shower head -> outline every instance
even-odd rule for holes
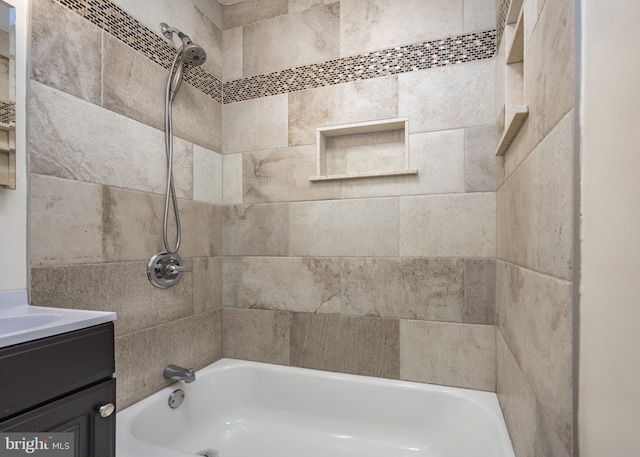
[[[181,52],[182,56],[182,62],[188,65],[195,66],[200,66],[205,62],[207,57],[206,53],[202,47],[194,43],[188,36],[177,29],[169,26],[165,23],[160,23],[160,29],[163,35],[167,38],[172,38],[173,33],[177,33],[182,42]]]
[[[190,38],[186,35],[181,32],[178,32],[178,36],[182,41],[183,45],[182,50],[182,56],[183,62],[189,65],[196,66],[200,66],[205,62],[207,57],[206,53],[203,48],[196,44],[192,42]]]

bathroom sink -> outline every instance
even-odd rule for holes
[[[0,348],[61,334],[90,327],[117,319],[114,312],[107,312],[60,308],[33,306],[28,304],[28,298],[26,290],[18,290],[14,291],[0,291]]]
[[[18,315],[14,316],[0,317],[0,336],[23,331],[42,326],[51,324],[63,318],[63,314],[27,314],[25,315]]]

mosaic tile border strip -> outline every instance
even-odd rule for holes
[[[16,106],[14,102],[4,102],[0,101],[0,123],[8,124],[12,123],[15,124],[16,120]]]
[[[220,103],[230,103],[349,82],[491,58],[495,55],[498,42],[496,29],[484,31],[387,49],[269,73],[222,83],[218,78],[200,67],[189,67],[185,73],[185,81]],[[168,70],[175,55],[175,50],[158,35],[109,0],[54,0],[58,3],[70,9],[122,42]],[[508,4],[509,0],[502,0],[503,4]],[[498,30],[505,30],[503,25]]]
[[[224,83],[223,94],[224,103],[232,103],[262,97],[310,89],[353,81],[362,80],[490,58],[496,54],[496,29],[457,36],[410,45],[396,47],[354,56],[337,59],[317,64],[309,65],[231,81]]]
[[[117,39],[143,54],[151,60],[168,70],[171,66],[176,50],[168,44],[162,38],[119,7],[108,0],[55,0],[60,4],[75,12]],[[220,80],[210,73],[200,67],[188,67],[184,77],[185,81],[217,101],[222,103],[222,84]]]
[[[500,8],[499,8],[497,20],[496,49],[498,49],[500,45],[504,31],[506,27],[506,22],[508,11],[510,4],[510,0],[501,0]]]

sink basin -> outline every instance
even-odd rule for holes
[[[28,304],[27,290],[16,290],[14,291],[0,291],[0,349],[5,347],[36,340],[90,327],[103,323],[116,320],[116,314],[112,312],[33,306]]]
[[[63,314],[27,314],[24,315],[0,317],[0,334],[4,335],[23,331],[50,324],[63,318]]]

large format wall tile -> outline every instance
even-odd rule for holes
[[[495,201],[495,193],[473,193],[432,196],[400,197],[400,255],[404,257],[424,256],[429,257],[494,257],[496,248]]]
[[[121,189],[105,187],[103,205],[103,224],[104,228],[103,241],[105,259],[112,261],[138,260],[147,259],[153,254],[164,250],[162,231],[164,207],[164,197],[147,193],[138,192]],[[178,199],[182,230],[182,241],[179,254],[184,257],[210,256],[219,255],[221,246],[221,206]],[[175,246],[175,224],[173,214],[173,205],[169,205],[168,240],[171,247]]]
[[[222,206],[216,205],[201,202],[186,200],[180,200],[179,205],[182,228],[182,242],[179,254],[185,257],[216,256],[221,255],[222,251]]]
[[[152,61],[144,57],[138,52],[109,34],[105,34],[103,49],[104,68],[103,75],[103,107],[144,123],[157,129],[164,129],[164,92],[168,71]]]
[[[339,57],[340,3],[336,2],[325,6],[301,12],[282,15],[269,20],[260,22],[244,27],[243,34],[243,76],[246,77],[333,59]]]
[[[104,66],[103,77],[103,106],[112,111],[119,113],[160,130],[164,131],[165,93],[168,71],[147,58],[142,54],[108,34],[105,33],[103,55]],[[174,135],[214,150],[220,150],[220,131],[221,105],[210,97],[203,94],[188,83],[183,81],[173,103],[173,127]]]
[[[317,157],[315,147],[311,146],[306,147],[286,148],[248,153],[243,154],[243,174],[242,178],[244,203],[276,202],[283,201],[318,200],[340,198],[341,182],[310,182],[308,177],[317,175]]]
[[[340,261],[335,259],[288,257],[245,257],[242,262],[242,282],[241,287],[242,299],[241,306],[247,308],[257,308],[277,310],[324,313],[339,313],[341,309],[341,302]]]
[[[162,36],[160,30],[159,23],[164,22],[171,26],[181,30],[197,42],[200,37],[194,35],[194,8],[191,0],[157,0],[154,2],[147,2],[136,0],[110,0],[129,14],[142,24],[153,31],[159,36]],[[171,40],[166,39],[175,47],[180,46],[180,39],[174,34]]]
[[[242,271],[243,257],[223,257],[223,307],[240,307],[242,302]]]
[[[463,261],[456,259],[400,259],[367,258],[363,259],[345,259],[344,263],[342,312],[346,314],[459,322],[464,322],[464,280],[465,266]]]
[[[166,181],[166,161],[163,133],[146,125],[117,114],[31,80],[30,121],[30,164],[32,172],[102,184],[163,194]],[[192,145],[177,138],[174,144],[175,155],[174,172],[177,195],[191,199],[193,174],[192,167]]]
[[[494,120],[495,86],[495,62],[492,58],[484,60],[400,74],[398,78],[399,91],[398,100],[399,115],[411,117],[410,128],[411,133],[444,130],[493,124]]]
[[[88,21],[53,0],[33,0],[32,9],[31,75],[34,79],[44,84],[51,86],[95,104],[101,104],[101,73],[102,31]]]
[[[537,218],[535,246],[537,246],[535,270],[567,280],[572,280],[573,213],[571,209],[573,205],[574,128],[573,109],[565,117],[537,148],[534,162],[536,206],[535,211]]]
[[[223,287],[223,265],[221,257],[197,257],[192,260],[193,264],[193,308],[195,314],[216,309],[222,307]],[[191,273],[185,273],[180,281],[183,281]]]
[[[465,129],[464,140],[464,156],[465,192],[496,192],[496,160],[495,153],[497,145],[497,132],[494,125],[470,128]]]
[[[466,33],[489,29],[493,29],[496,27],[495,4],[495,0],[464,0],[464,30]]]
[[[494,259],[465,259],[464,285],[465,289],[464,293],[465,309],[465,323],[486,324],[495,324],[496,278],[496,263]]]
[[[290,357],[290,331],[291,313],[285,312],[263,310],[231,309],[223,309],[223,326],[224,330],[223,343],[223,357],[279,364],[289,365]]]
[[[336,0],[289,0],[288,9],[288,13],[293,13],[306,10],[312,8],[336,2]]]
[[[290,255],[301,256],[398,256],[398,200],[395,198],[291,203],[289,220],[290,230]]]
[[[320,127],[382,119],[395,118],[398,114],[397,75],[347,83],[290,93],[289,98],[289,146],[312,144],[316,143],[316,129]]]
[[[517,456],[538,456],[571,457],[571,446],[563,443],[558,434],[553,422],[545,413],[499,332],[497,332],[497,390],[498,396],[515,452]]]
[[[418,174],[410,176],[384,177],[369,178],[345,181],[342,186],[342,198],[353,198],[433,194],[464,192],[465,188],[465,156],[464,129],[445,131],[410,135],[409,142],[409,168],[418,169]]]
[[[341,0],[341,19],[340,42],[341,57],[396,46],[461,34],[464,29],[464,0],[371,0],[364,2],[360,0]]]
[[[287,147],[288,111],[288,98],[287,94],[273,96],[224,105],[222,115],[222,131],[224,135],[222,147],[222,153],[227,154],[238,152],[250,151],[282,147]]]
[[[291,325],[291,365],[301,367],[397,379],[399,374],[399,330],[398,321],[390,319],[356,317],[324,314],[293,313]]]
[[[222,105],[209,96],[205,95],[200,91],[184,81],[174,100],[173,113],[173,127],[175,136],[215,151],[221,151],[221,141]]]
[[[121,410],[159,390],[171,383],[163,379],[162,374],[164,367],[170,364],[193,368],[197,370],[214,362],[222,357],[222,321],[221,310],[215,310],[185,318],[118,337],[115,342],[118,407]]]
[[[196,15],[200,15],[204,14],[218,29],[223,30],[223,6],[218,2],[212,2],[208,0],[190,0],[196,7]]]
[[[478,325],[402,320],[400,324],[400,375],[401,379],[482,390],[495,391],[495,327],[490,325]]]
[[[223,168],[223,205],[234,205],[243,203],[243,153],[238,153],[236,154],[227,154],[222,156]]]
[[[543,136],[552,130],[556,125],[574,105],[575,101],[574,88],[574,78],[569,76],[574,73],[574,27],[572,26],[574,17],[574,2],[570,0],[560,0],[553,2],[549,2],[539,16],[535,30],[526,49],[527,57],[525,68],[525,82],[527,94],[532,94],[532,98],[529,102],[531,113],[541,113],[538,117],[543,123]]]
[[[502,337],[501,333],[496,331],[496,376],[497,394],[516,456],[521,457],[534,457],[538,455],[535,451],[535,442],[537,410],[537,401],[518,365],[514,359]]]
[[[31,268],[31,301],[32,305],[116,312],[115,331],[117,337],[136,331],[182,318],[193,314],[193,283],[192,276],[186,275],[173,287],[166,289],[158,289],[149,282],[146,273],[146,261],[124,262]]]
[[[29,248],[31,265],[41,265],[67,263],[99,262],[103,260],[102,247],[102,186],[45,176],[30,174],[30,207]]]
[[[213,21],[203,14],[196,8],[194,8],[194,26],[192,31],[193,35],[192,39],[206,51],[207,57],[206,61],[202,64],[202,68],[221,80],[222,76],[223,52],[223,41],[221,29],[216,26]]]
[[[571,446],[572,410],[572,289],[571,283],[540,274],[502,262],[497,262],[497,305],[498,327],[532,389],[538,401],[567,448]]]
[[[288,0],[245,0],[245,1],[234,3],[225,7],[223,11],[223,21],[225,29],[246,25],[256,22],[266,20],[281,15],[287,14],[288,10]]]
[[[573,191],[572,185],[573,149],[573,112],[569,112],[561,122],[536,148],[497,192],[497,227],[499,243],[497,255],[501,259],[547,274],[570,281],[572,275],[572,258],[573,214],[567,209],[572,207]]]
[[[193,149],[193,167],[194,175],[193,179],[194,191],[194,200],[220,205],[222,205],[223,179],[223,171],[222,156],[216,152],[206,149],[194,144]]]
[[[115,188],[103,187],[103,220],[104,230],[102,238],[105,259],[111,261],[142,260],[164,249],[162,238],[163,210],[164,199],[158,195]],[[173,217],[168,226],[170,227],[168,236],[169,242],[173,243],[175,239]]]
[[[222,239],[223,255],[255,255],[280,256],[287,255],[289,248],[289,209],[288,204],[258,204],[256,205],[239,205],[227,206],[223,207]]]
[[[223,47],[223,81],[228,81],[236,79],[241,79],[243,76],[243,71],[242,67],[243,63],[242,44],[243,27],[237,27],[223,31],[222,39]]]

